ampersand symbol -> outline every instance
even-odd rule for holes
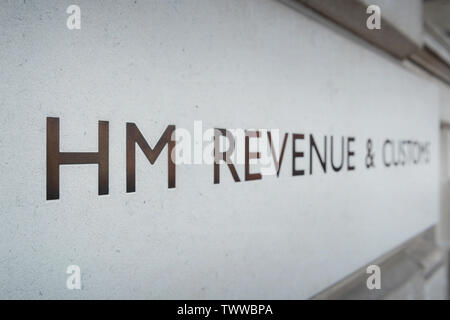
[[[365,160],[366,168],[368,168],[375,167],[374,160],[374,154],[372,151],[372,140],[370,139],[368,139],[366,144],[367,152],[366,158]]]

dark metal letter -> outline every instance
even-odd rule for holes
[[[224,160],[227,164],[230,170],[232,175],[235,182],[240,182],[239,177],[233,164],[231,161],[230,157],[234,150],[235,146],[235,141],[231,133],[225,129],[221,129],[215,128],[214,131],[214,184],[220,184],[220,169],[219,164],[220,160]],[[229,149],[225,152],[219,152],[219,148],[220,144],[219,137],[224,136],[228,138],[230,145]]]
[[[275,150],[272,141],[271,133],[269,130],[267,133],[269,144],[271,148],[272,157],[274,161],[277,172],[277,178],[279,175],[280,171],[284,153],[285,148],[288,136],[288,133],[286,133],[284,138],[282,147],[281,149],[280,156],[279,160],[276,159]]]
[[[106,121],[98,121],[98,152],[60,152],[59,118],[47,117],[47,200],[54,200],[59,199],[59,165],[87,164],[98,164],[98,194],[103,195],[108,194],[109,190],[109,139],[109,123]]]
[[[157,143],[154,149],[151,148],[137,127],[134,123],[126,123],[126,167],[127,193],[135,192],[135,174],[136,170],[135,159],[135,144],[137,143],[151,164],[154,164],[167,143],[168,147],[168,188],[175,188],[175,164],[172,158],[175,145],[175,141],[171,138],[175,130],[175,125],[169,125]]]
[[[326,173],[326,167],[327,155],[326,157],[327,151],[327,138],[325,135],[324,140],[324,155],[323,160],[319,152],[316,144],[312,134],[310,134],[310,174],[312,174],[313,170],[313,165],[312,161],[313,153],[313,149],[315,150],[317,157],[318,155],[319,160],[324,172]]]
[[[303,140],[304,138],[304,134],[294,134],[296,133],[292,134],[292,174],[293,176],[304,175],[304,170],[296,170],[295,162],[296,158],[301,158],[305,155],[304,154],[303,152],[297,152],[295,146],[296,140]]]
[[[261,173],[250,173],[250,162],[249,164],[250,159],[259,159],[260,157],[260,152],[250,152],[249,149],[250,149],[249,142],[250,137],[254,137],[259,138],[260,136],[260,131],[247,131],[245,137],[245,180],[247,181],[254,180],[258,180],[262,179],[262,177]]]

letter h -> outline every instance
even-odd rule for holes
[[[47,117],[47,200],[54,200],[59,199],[59,165],[87,164],[98,164],[98,195],[104,195],[109,193],[109,165],[108,161],[109,155],[109,125],[108,121],[98,121],[98,152],[60,152],[60,141],[59,118]]]

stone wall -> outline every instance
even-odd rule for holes
[[[449,295],[448,288],[448,255],[446,251],[438,247],[435,240],[435,227],[432,227],[419,235],[371,263],[379,266],[381,270],[381,289],[375,289],[369,290],[366,285],[367,279],[370,275],[366,273],[366,266],[365,266],[346,278],[313,297],[312,299],[369,299],[373,300],[406,299],[447,299]]]

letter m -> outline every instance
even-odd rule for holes
[[[175,164],[172,158],[175,145],[175,140],[171,138],[175,130],[175,125],[170,125],[168,126],[157,143],[154,149],[151,148],[137,127],[134,123],[126,123],[126,169],[127,191],[128,193],[135,192],[135,172],[136,170],[135,147],[137,143],[151,164],[154,164],[167,143],[168,147],[168,188],[175,188]]]

